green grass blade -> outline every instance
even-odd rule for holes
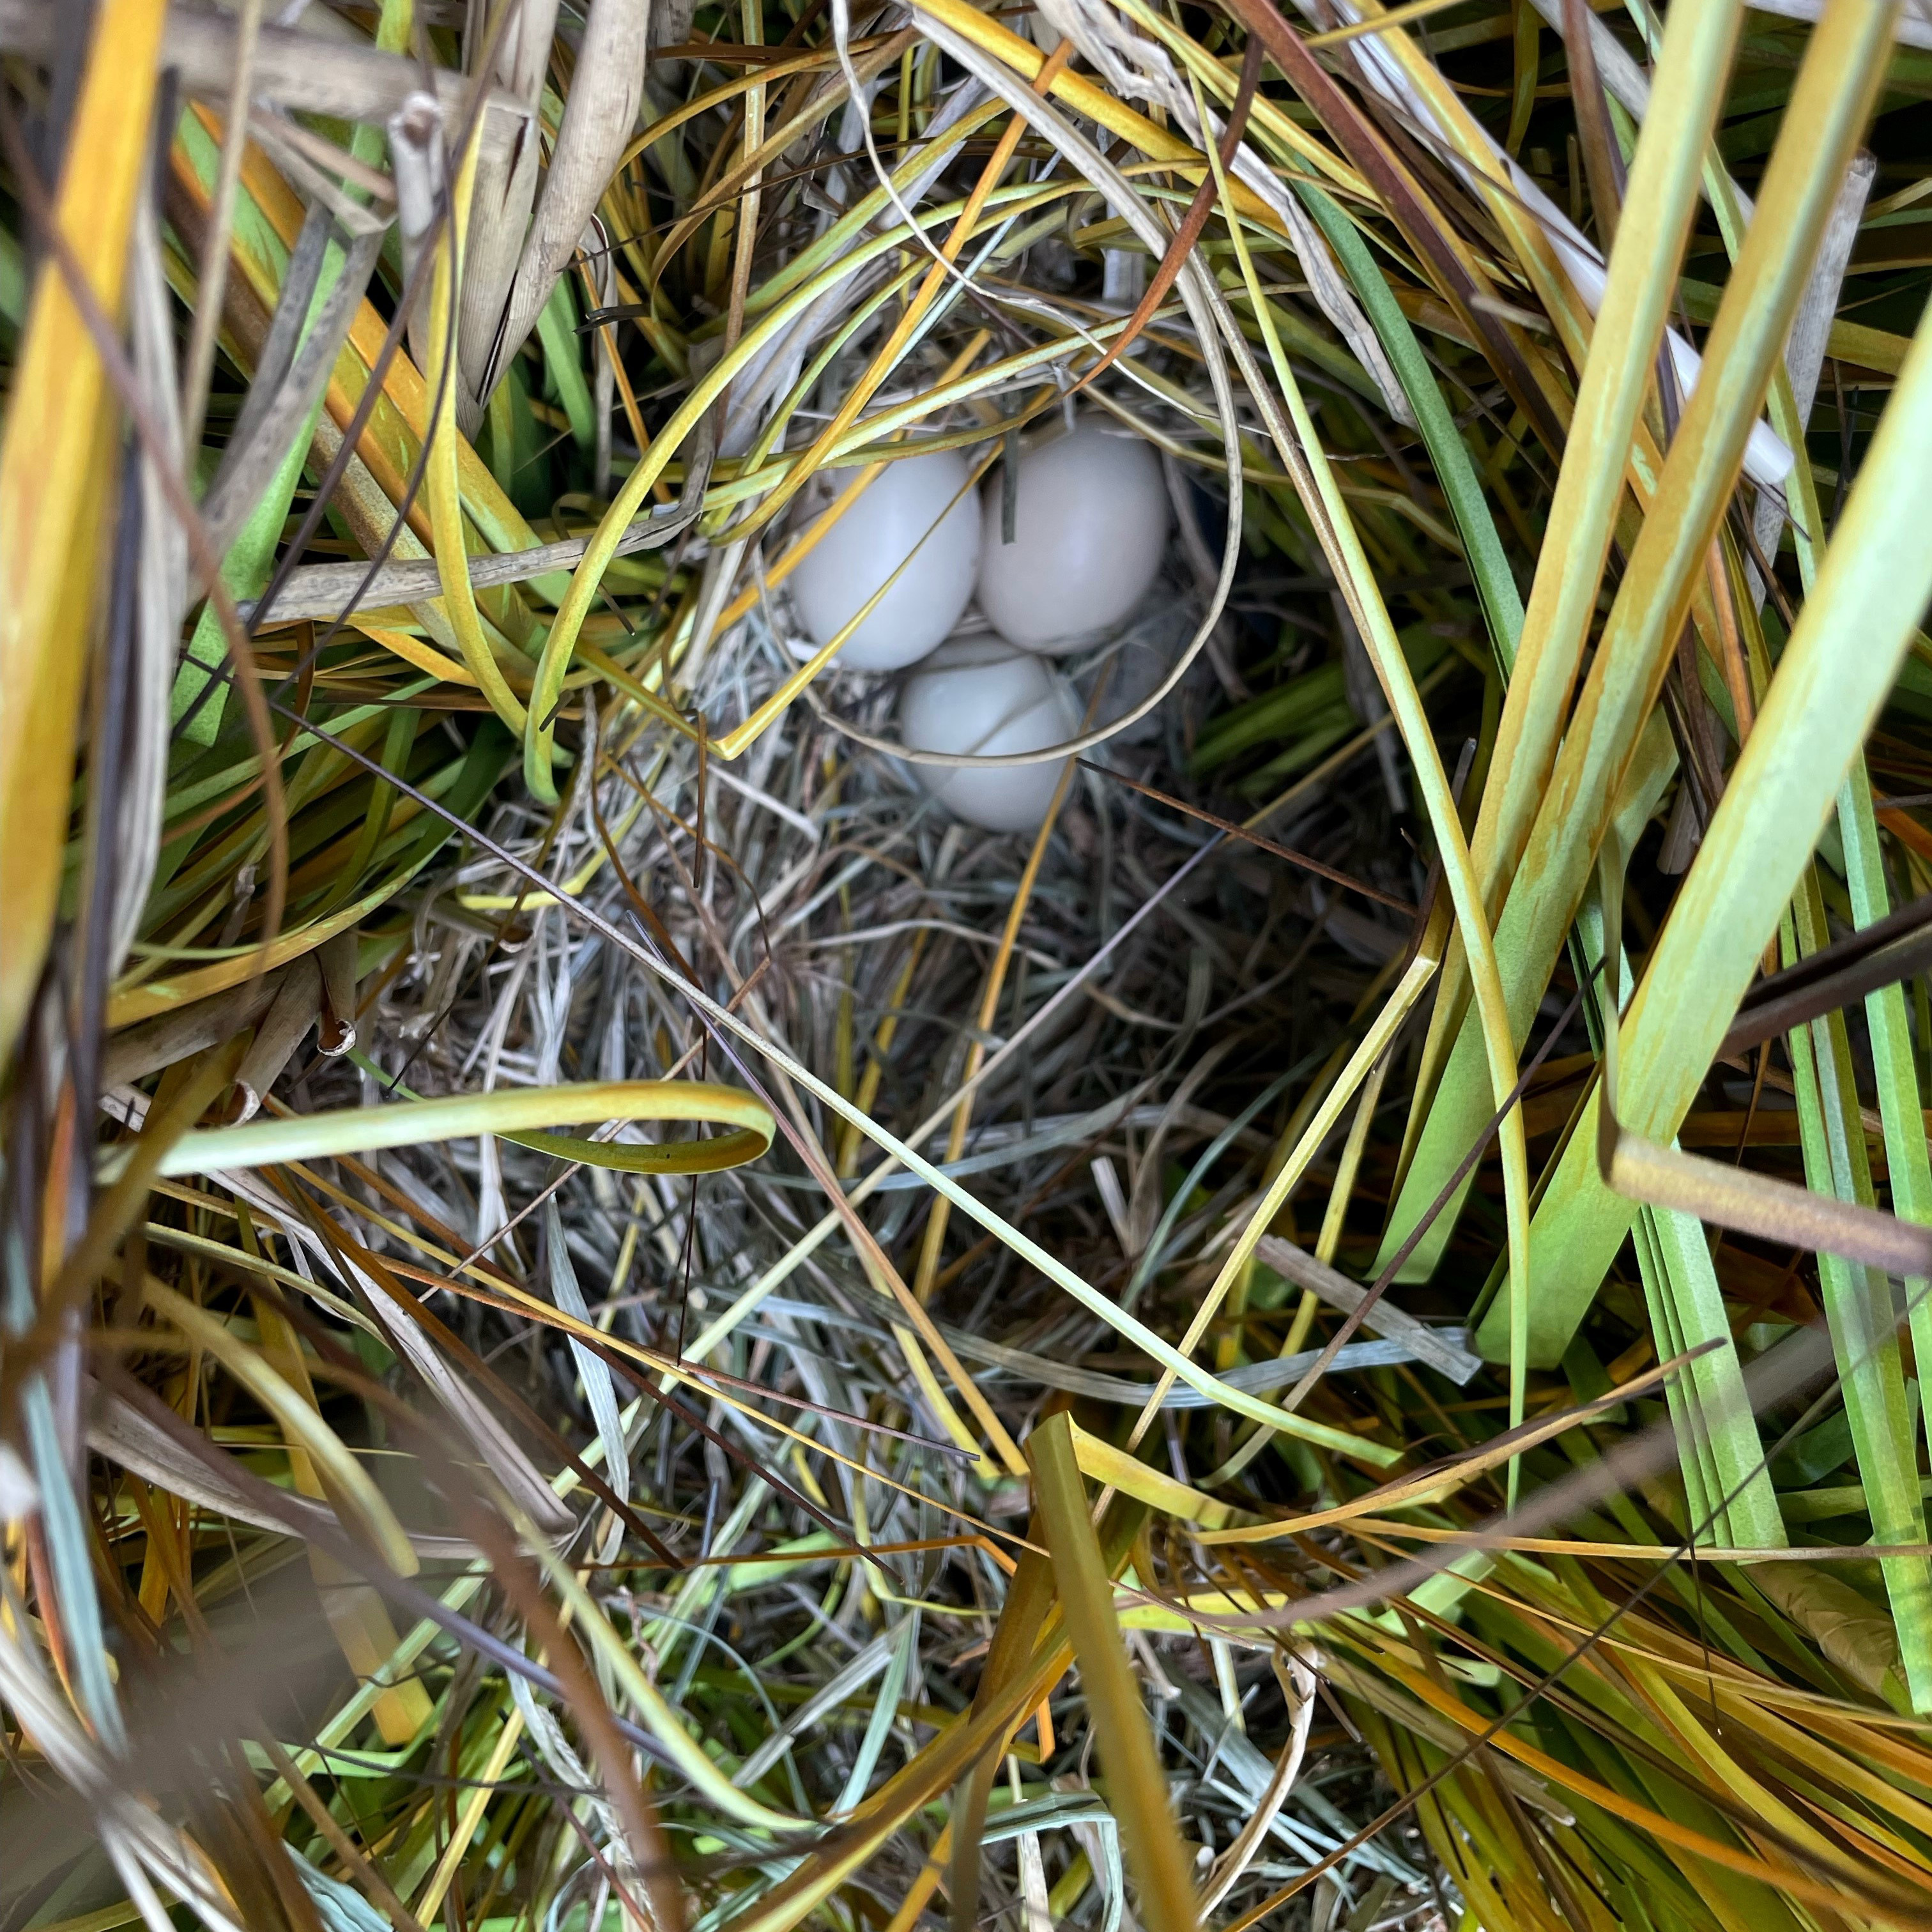
[[[1904,988],[1894,983],[1867,996],[1864,1008],[1884,1139],[1893,1211],[1902,1219],[1932,1226],[1932,1154],[1929,1154],[1922,1101]],[[1840,798],[1839,823],[1856,920],[1861,927],[1884,916],[1890,908],[1869,782],[1861,758],[1856,761]],[[1921,1364],[1932,1364],[1932,1282],[1908,1277],[1904,1284],[1916,1358]]]
[[[1926,1520],[1918,1488],[1913,1418],[1907,1394],[1888,1282],[1881,1272],[1822,1250],[1817,1256],[1819,1275],[1859,1472],[1877,1542],[1888,1544],[1923,1544]],[[1874,1199],[1846,1019],[1834,1012],[1789,1035],[1806,1177],[1814,1190],[1870,1206]],[[1916,1556],[1887,1558],[1881,1564],[1894,1613],[1908,1688],[1915,1709],[1932,1708],[1932,1562]],[[1788,964],[1820,950],[1828,938],[1814,873],[1796,898],[1785,949]]]
[[[1685,410],[1547,786],[1541,787],[1534,826],[1497,929],[1496,949],[1516,1043],[1520,1045],[1560,952],[1660,688],[1720,521],[1846,167],[1864,128],[1881,68],[1891,14],[1860,4],[1833,8],[1813,37],[1794,92],[1792,109],[1766,178],[1764,195],[1708,343],[1701,375]],[[1478,1082],[1456,1075],[1454,1062],[1435,1100],[1404,1190],[1406,1198],[1430,1200],[1480,1128],[1489,1100]],[[1499,748],[1494,770],[1516,761]]]
[[[1722,104],[1742,8],[1728,0],[1702,0],[1702,4],[1671,8],[1650,106],[1632,165],[1630,182],[1525,620],[1520,675],[1513,678],[1472,849],[1492,909],[1509,884],[1539,810],[1592,621],[1624,485],[1625,468],[1642,403],[1652,386],[1667,308],[1697,198],[1698,166]]]
[[[285,525],[306,462],[321,404],[318,402],[244,524],[222,563],[221,580],[238,601],[258,597],[268,584]],[[227,662],[227,646],[220,618],[212,603],[205,606],[176,677],[170,714],[187,741],[205,746],[214,743],[225,714],[229,685],[222,675]]]
[[[717,1140],[676,1143],[675,1156],[658,1164],[664,1172],[712,1172],[758,1156],[770,1143],[775,1125],[764,1106],[746,1092],[703,1082],[627,1081],[490,1091],[254,1120],[235,1127],[201,1130],[182,1136],[162,1159],[160,1173],[182,1174],[249,1168],[500,1132],[534,1136],[550,1125],[589,1119],[707,1121],[731,1130]]]
[[[1672,8],[1652,104],[1633,166],[1628,215],[1620,224],[1548,520],[1470,850],[1486,908],[1493,916],[1513,877],[1547,782],[1590,626],[1625,485],[1625,470],[1664,327],[1666,308],[1696,203],[1696,167],[1720,110],[1742,9],[1729,0],[1704,0],[1703,4]],[[1457,1132],[1420,1142],[1390,1220],[1378,1266],[1403,1244],[1466,1150],[1471,1136],[1458,1117]],[[1461,1024],[1468,986],[1460,950],[1450,948],[1416,1104],[1430,1106],[1433,1083],[1426,1073],[1449,1046],[1444,1031]],[[1426,1278],[1454,1226],[1454,1212],[1444,1214],[1404,1273]],[[1471,1090],[1468,1076],[1444,1069],[1441,1085],[1457,1095]]]
[[[1694,1217],[1673,1210],[1646,1208],[1640,1216],[1638,1253],[1647,1295],[1666,1318],[1658,1328],[1660,1347],[1683,1353],[1713,1341],[1723,1345],[1700,1358],[1667,1386],[1682,1412],[1678,1428],[1680,1452],[1688,1480],[1693,1462],[1708,1470],[1706,1508],[1700,1512],[1693,1502],[1692,1525],[1713,1518],[1702,1540],[1736,1548],[1783,1547],[1787,1538],[1747,1394],[1724,1302],[1704,1228]]]
[[[1505,1108],[1499,1127],[1508,1244],[1517,1279],[1527,1282],[1529,1202],[1523,1118],[1520,1104],[1506,1104],[1516,1078],[1505,999],[1491,931],[1456,800],[1382,591],[1297,379],[1268,322],[1252,260],[1237,220],[1228,227],[1246,282],[1261,318],[1273,371],[1289,414],[1287,424],[1264,402],[1271,434],[1322,542],[1393,715],[1424,803],[1459,935],[1469,964],[1474,1022],[1482,1042],[1492,1105]],[[1512,1326],[1510,1410],[1512,1424],[1521,1420],[1525,1399],[1526,1287],[1510,1295]],[[1210,147],[1208,156],[1226,206],[1231,202],[1218,155]],[[1232,1256],[1211,1300],[1226,1294]],[[1258,371],[1249,375],[1250,391],[1262,399]],[[1262,1230],[1258,1221],[1247,1232],[1255,1237]]]
[[[1864,1006],[1894,1211],[1904,1219],[1932,1226],[1932,1156],[1929,1156],[1922,1100],[1904,988],[1894,983],[1868,994]],[[1862,928],[1885,916],[1892,908],[1865,759],[1855,758],[1838,800],[1838,821],[1854,921]],[[1803,440],[1804,408],[1790,382],[1781,376],[1772,388],[1773,424],[1799,454],[1788,490],[1799,572],[1808,596],[1816,589],[1819,550],[1809,534],[1826,528],[1814,478]],[[1909,1277],[1905,1282],[1916,1359],[1932,1362],[1932,1282]]]
[[[1292,177],[1292,184],[1346,271],[1408,398],[1463,543],[1466,555],[1488,620],[1493,648],[1506,676],[1514,664],[1525,616],[1522,602],[1474,464],[1412,326],[1378,268],[1366,242],[1332,198],[1305,178]]]
[[[1678,1441],[1691,1526],[1705,1525],[1698,1540],[1730,1547],[1782,1547],[1786,1534],[1743,1380],[1741,1364],[1706,1234],[1695,1217],[1666,1208],[1645,1207],[1633,1228],[1633,1243],[1659,1358],[1675,1357],[1705,1346],[1708,1350],[1666,1384],[1666,1400]],[[1573,954],[1586,974],[1600,967],[1606,936],[1598,887],[1593,886],[1580,914]],[[1600,1055],[1604,1043],[1605,990],[1599,980],[1586,1007],[1592,1045]],[[1619,945],[1616,986],[1628,989],[1633,982],[1628,956]],[[1643,821],[1618,827],[1621,850],[1628,850]]]
[[[891,1652],[872,1713],[842,1792],[833,1809],[836,1814],[850,1812],[862,1801],[889,1739],[918,1643],[920,1612],[913,1610],[891,1640]]]
[[[1932,453],[1932,328],[1921,327],[1768,693],[1620,1030],[1621,1113],[1630,1131],[1666,1142],[1675,1136],[1798,883],[1846,771],[1892,688],[1932,589],[1932,548],[1924,542],[1922,480]],[[1532,1317],[1532,1360],[1558,1361],[1634,1217],[1634,1204],[1611,1193],[1595,1170],[1596,1105],[1592,1101],[1545,1193],[1533,1222],[1532,1265],[1539,1287]],[[1506,1332],[1492,1312],[1478,1330],[1478,1347],[1493,1354],[1506,1346]]]
[[[569,421],[574,442],[586,454],[594,450],[596,440],[595,411],[590,387],[584,373],[576,332],[576,316],[568,276],[559,278],[538,319],[537,328],[546,368]]]

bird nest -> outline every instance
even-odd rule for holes
[[[1932,412],[1916,245],[1926,34],[1895,8],[1472,1],[1155,8],[1141,0],[643,8],[25,1],[0,11],[0,810],[4,1301],[0,1310],[0,1806],[5,1926],[479,1932],[910,1932],[914,1925],[1685,1928],[1920,1922],[1931,1841],[1932,1584],[1915,1350],[1932,1344],[1925,1070],[1932,565],[1915,526]]]

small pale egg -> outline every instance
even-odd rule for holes
[[[1013,542],[1004,542],[1004,478],[995,470],[982,488],[977,596],[987,620],[1008,640],[1045,655],[1060,655],[1095,641],[1130,615],[1150,590],[1161,568],[1171,508],[1157,454],[1144,441],[1088,419],[1073,430],[1023,455],[1018,464]]]
[[[791,575],[791,593],[812,644],[792,646],[801,658],[830,643],[903,562],[904,568],[832,660],[840,668],[866,671],[898,670],[925,657],[947,636],[971,596],[979,544],[976,506],[967,486],[970,471],[961,454],[949,450],[893,460],[853,502]],[[844,490],[850,489],[859,471],[838,473]]]
[[[1082,715],[1067,686],[1036,656],[993,638],[961,638],[941,648],[907,682],[898,708],[899,736],[910,749],[955,754],[995,755],[1048,748],[1078,734]],[[1056,759],[1024,766],[982,767],[912,765],[918,782],[958,817],[993,831],[1035,831],[1044,820],[1066,760]]]

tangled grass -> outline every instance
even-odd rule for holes
[[[8,1931],[598,1932],[1289,1925],[1751,1931],[1924,1924],[1932,1857],[1932,1554],[1918,1353],[1931,1348],[1931,686],[1926,20],[1897,0],[1298,2],[742,4],[0,0],[0,1917]],[[1087,716],[1037,837],[980,832],[937,806],[893,723],[894,686],[801,643],[792,572],[893,460],[950,446],[984,479],[1082,412],[1158,449],[1175,517],[1160,587],[1127,630],[1070,663]]]

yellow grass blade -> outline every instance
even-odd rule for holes
[[[1155,1932],[1192,1932],[1197,1922],[1195,1892],[1169,1804],[1167,1784],[1155,1755],[1138,1680],[1128,1665],[1113,1604],[1113,1586],[1096,1540],[1067,1417],[1062,1414],[1043,1424],[1030,1439],[1038,1504],[1052,1555],[1060,1606],[1079,1665],[1109,1786],[1111,1808],[1120,1822],[1129,1866],[1137,1882],[1139,1917]]]
[[[10,1054],[40,974],[56,912],[68,802],[66,777],[86,665],[114,461],[116,411],[105,372],[61,272],[50,267],[39,274],[10,389],[0,458],[0,896],[9,908],[8,943],[0,951],[0,1054]],[[94,16],[89,55],[70,135],[70,160],[59,182],[55,217],[101,310],[118,317],[122,305],[135,202],[146,177],[158,50],[167,12],[165,0],[106,0]]]

